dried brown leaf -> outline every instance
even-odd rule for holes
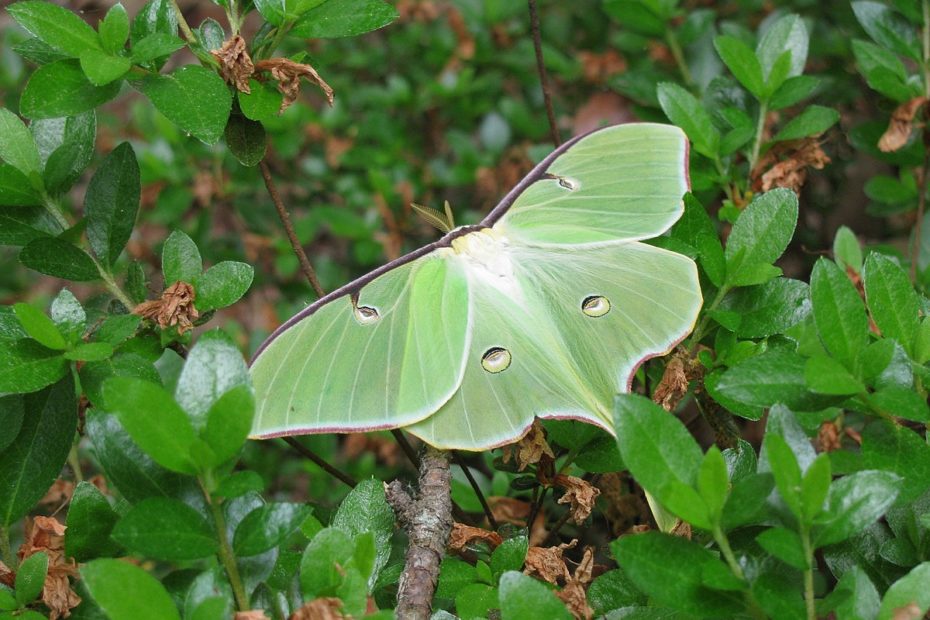
[[[1,583],[13,589],[15,582],[15,573],[7,566],[0,560],[0,583]]]
[[[553,547],[529,547],[525,560],[524,569],[525,574],[539,578],[555,585],[566,582],[570,578],[570,574],[565,564],[563,557],[564,550],[576,547],[578,541],[574,539],[570,542]]]
[[[486,542],[492,550],[504,542],[498,533],[454,522],[450,536],[448,546],[449,551],[455,553],[460,553],[464,551],[467,546],[477,541]]]
[[[45,552],[48,557],[48,571],[42,593],[42,601],[50,610],[49,620],[56,620],[60,617],[70,617],[70,610],[80,604],[81,598],[70,588],[69,577],[78,575],[77,566],[73,559],[67,560],[64,555],[64,539],[66,527],[54,518],[41,516],[36,516],[27,526],[25,539],[18,552],[18,557],[22,560],[38,552]]]
[[[335,98],[333,90],[311,65],[298,63],[286,58],[272,58],[270,59],[262,60],[255,64],[255,72],[269,71],[274,79],[278,82],[278,89],[284,96],[279,112],[286,110],[298,98],[301,76],[305,78],[319,86],[331,107]]]
[[[220,73],[226,82],[234,86],[239,92],[250,93],[249,79],[255,69],[246,47],[246,41],[237,34],[225,41],[219,49],[210,52],[218,61],[220,65]]]
[[[591,620],[594,615],[593,609],[588,604],[586,597],[586,589],[592,580],[594,565],[594,548],[589,546],[585,548],[582,560],[562,590],[556,593],[576,620]]]
[[[539,463],[545,455],[554,460],[554,453],[546,441],[545,432],[539,420],[535,419],[527,433],[518,441],[503,447],[503,462],[507,463],[514,458],[519,471],[523,471],[529,465]]]
[[[924,615],[920,607],[916,603],[912,602],[908,604],[908,605],[894,609],[892,615],[892,620],[918,620],[924,617]]]
[[[173,284],[164,291],[159,299],[144,302],[136,306],[133,313],[150,320],[154,321],[163,329],[173,326],[177,326],[179,335],[193,328],[193,321],[200,317],[194,305],[195,297],[195,291],[189,283],[179,281]]]
[[[252,610],[235,612],[233,620],[271,620],[266,614],[263,609],[256,609]]]
[[[753,173],[753,177],[758,179],[757,185],[763,192],[779,187],[787,188],[799,193],[807,178],[808,168],[823,169],[831,160],[821,148],[818,140],[814,138],[806,138],[802,140],[781,143],[768,154],[767,158],[760,162]],[[768,170],[758,177],[758,173],[766,168],[771,161],[777,161]],[[778,162],[779,156],[785,157]]]
[[[653,395],[653,400],[667,411],[672,411],[688,391],[689,380],[685,368],[685,359],[680,355],[674,355],[666,366],[662,378]]]
[[[913,120],[921,106],[928,101],[926,97],[917,97],[898,106],[892,114],[888,127],[879,140],[878,147],[883,152],[895,152],[907,144],[913,127]]]
[[[829,452],[837,450],[841,448],[841,442],[838,428],[835,422],[828,420],[821,424],[818,431],[816,443],[820,452]]]
[[[588,82],[598,84],[604,83],[613,76],[624,72],[627,68],[627,61],[613,49],[610,49],[602,53],[587,51],[580,51],[578,54],[578,59],[583,71],[584,79]]]
[[[565,491],[558,501],[559,504],[570,504],[571,519],[577,524],[583,523],[591,513],[594,507],[596,498],[600,495],[600,489],[580,478],[559,474],[554,478],[554,485],[563,487]]]
[[[524,526],[531,511],[531,503],[523,500],[509,497],[492,496],[487,498],[488,503],[495,520],[501,523],[508,523],[520,526]]]
[[[320,597],[306,604],[291,615],[289,620],[342,620],[348,617],[341,612],[342,602],[340,599],[331,597]]]
[[[71,481],[59,478],[54,482],[45,495],[39,502],[40,505],[52,506],[56,508],[64,505],[68,503],[73,495],[75,483]]]

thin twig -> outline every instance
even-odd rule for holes
[[[536,0],[528,0],[532,38],[534,46],[537,66],[542,92],[550,129],[551,138],[555,147],[559,147],[562,143],[559,133],[552,103],[549,82],[544,62],[541,39],[539,17],[536,4]]]
[[[400,429],[391,429],[392,434],[406,456],[413,466],[419,471],[420,466],[420,460],[416,452]]]
[[[293,250],[298,259],[303,273],[319,298],[325,295],[316,274],[294,231],[289,215],[280,197],[266,161],[263,159],[259,165],[266,188],[273,202],[284,227]]]
[[[473,476],[469,468],[459,454],[453,451],[452,454],[453,462],[461,468],[475,493],[481,505],[489,524],[493,530],[497,530],[499,526],[488,503],[481,489],[476,480]]]
[[[533,505],[527,521],[527,526],[531,532],[536,517],[541,509],[549,489],[547,487],[543,487],[541,492]]]
[[[184,36],[188,43],[193,44],[197,44],[197,39],[185,18],[176,0],[170,0],[171,5],[177,18],[180,28]]]
[[[926,196],[928,180],[928,174],[930,174],[930,130],[926,123],[923,130],[924,158],[918,181],[918,204],[917,217],[914,230],[914,237],[911,258],[910,273],[911,281],[916,283],[918,266],[922,242],[922,226],[926,205]],[[923,62],[925,97],[930,98],[930,2],[923,0],[922,5],[924,24],[922,32],[923,52]],[[925,118],[930,118],[930,104],[924,104],[924,111]]]
[[[325,471],[342,482],[350,487],[356,486],[357,482],[353,477],[337,469],[327,462],[321,457],[292,437],[282,437],[283,440],[296,451],[319,466]]]

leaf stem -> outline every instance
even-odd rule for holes
[[[679,42],[673,30],[669,29],[666,32],[666,41],[672,54],[678,68],[687,87],[693,86],[693,78],[689,68],[686,62]]]
[[[918,187],[918,206],[911,251],[910,277],[912,282],[917,283],[917,272],[921,247],[922,227],[926,205],[926,198],[928,179],[930,172],[930,128],[925,122],[923,130],[924,157],[917,181]],[[930,98],[930,0],[922,0],[923,24],[922,32],[923,54],[923,76],[925,97]],[[930,118],[930,104],[924,104],[924,118]]]
[[[816,613],[814,591],[813,568],[814,564],[813,549],[811,544],[809,528],[802,524],[800,533],[803,550],[807,564],[807,566],[804,571],[804,594],[807,616],[808,620],[816,620]]]
[[[17,560],[16,556],[13,552],[10,540],[9,530],[7,527],[0,525],[0,557],[7,566],[9,568],[15,572],[17,568]]]
[[[131,311],[136,305],[129,297],[119,286],[107,268],[94,257],[88,253],[88,255],[94,263],[103,282],[110,293],[125,306],[127,310]]]
[[[550,130],[551,140],[556,148],[560,146],[561,142],[552,102],[548,75],[545,67],[541,40],[539,16],[535,0],[528,0],[530,19],[531,33],[534,46],[537,68]]]
[[[198,476],[198,481],[212,515],[219,545],[218,556],[226,572],[232,588],[238,611],[248,611],[250,607],[249,600],[239,573],[233,552],[228,539],[226,522],[221,508],[211,495],[203,479]]]
[[[84,482],[84,478],[77,447],[77,444],[73,444],[68,456],[68,463],[72,470],[76,483]]]
[[[47,212],[51,215],[62,228],[63,230],[67,230],[72,226],[60,208],[50,196],[44,192],[42,194],[42,200]]]
[[[767,113],[767,101],[760,101],[759,115],[757,121],[756,133],[749,162],[748,176],[751,181],[751,175],[757,164],[761,149],[762,139],[765,128],[765,121]]]
[[[185,38],[189,44],[197,44],[197,40],[186,20],[178,4],[177,0],[170,0],[171,5],[176,15],[179,26]]]
[[[319,298],[323,297],[325,293],[321,286],[316,274],[296,235],[288,213],[281,199],[271,174],[270,168],[264,158],[259,164],[261,174],[268,192],[273,202],[291,245],[292,249],[297,257],[303,273]]]
[[[705,334],[705,331],[710,320],[710,313],[714,311],[729,291],[730,287],[724,284],[718,290],[711,304],[703,309],[701,318],[692,333],[690,350],[693,354]]]
[[[728,539],[726,535],[718,525],[714,527],[712,534],[715,541],[732,573],[741,581],[745,581],[745,575],[733,552]],[[758,620],[763,620],[768,617],[761,608],[750,590],[744,592],[745,601],[751,615]]]

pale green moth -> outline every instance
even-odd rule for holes
[[[257,409],[252,434],[258,438],[328,432],[351,432],[401,427],[440,449],[484,450],[520,439],[536,418],[580,419],[612,432],[611,413],[614,393],[628,391],[634,371],[645,359],[666,353],[691,331],[702,302],[696,267],[688,257],[638,242],[662,234],[683,214],[683,195],[689,190],[687,139],[677,127],[646,123],[611,126],[568,142],[542,161],[479,225],[456,228],[437,241],[388,264],[322,298],[284,324],[262,345],[251,366]]]

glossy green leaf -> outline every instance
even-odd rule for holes
[[[507,539],[492,552],[490,562],[490,566],[492,570],[493,580],[499,579],[502,574],[508,571],[521,571],[523,567],[528,548],[528,538],[525,536],[517,536],[512,538]]]
[[[807,568],[807,561],[800,538],[796,532],[780,527],[773,527],[763,531],[755,540],[766,552],[793,567],[800,570]]]
[[[24,559],[17,569],[14,587],[17,602],[22,606],[32,602],[40,596],[44,585],[48,569],[49,559],[47,553],[40,551]]]
[[[230,261],[224,261],[215,265],[193,279],[196,295],[195,306],[202,312],[231,305],[240,299],[247,291],[253,280],[254,271],[252,267],[245,263]]]
[[[920,60],[919,46],[915,30],[904,17],[883,3],[871,1],[858,1],[852,3],[852,8],[858,21],[875,42],[882,46],[902,55],[908,56],[915,60]]]
[[[43,174],[47,191],[54,196],[71,188],[92,160],[94,152],[97,125],[95,112],[92,110],[66,119],[60,141],[48,155]],[[43,121],[33,121],[34,124]]]
[[[146,77],[139,84],[139,88],[152,102],[157,109],[182,130],[208,144],[215,144],[222,135],[228,121],[231,105],[231,95],[224,81],[215,72],[196,65],[187,65],[173,71],[169,74]]]
[[[814,136],[818,136],[838,122],[840,117],[839,112],[831,108],[815,105],[807,107],[801,114],[791,119],[775,136],[772,140],[773,142],[793,140]]]
[[[773,110],[778,110],[795,105],[811,96],[817,91],[821,84],[821,80],[812,76],[802,75],[799,75],[786,79],[782,84],[772,95],[769,101],[769,108]]]
[[[756,197],[744,210],[732,228],[725,251],[727,267],[727,282],[732,286],[736,286],[754,283],[747,280],[742,271],[757,265],[769,265],[781,256],[793,236],[798,216],[798,205],[797,196],[789,189],[776,189]]]
[[[250,388],[244,384],[233,388],[222,395],[210,408],[207,414],[206,426],[202,436],[213,452],[213,465],[220,465],[235,456],[243,446],[250,430],[254,413],[254,401]]]
[[[102,493],[91,483],[82,480],[75,488],[67,514],[67,535],[65,539],[65,552],[68,557],[74,557],[77,562],[85,562],[95,558],[115,555],[120,548],[110,540],[110,534],[119,517]]]
[[[226,144],[233,156],[243,165],[249,167],[256,166],[264,158],[267,147],[266,133],[262,123],[247,118],[237,114],[231,115],[224,131],[224,136]]]
[[[767,28],[759,41],[756,52],[765,77],[769,79],[773,72],[773,68],[786,52],[790,55],[790,62],[786,77],[796,77],[802,74],[807,60],[809,41],[809,34],[802,18],[795,14],[789,14],[778,19]]]
[[[283,96],[274,85],[266,82],[260,82],[254,79],[249,79],[250,93],[239,92],[237,96],[241,110],[245,117],[254,121],[265,122],[277,118],[279,114]]]
[[[666,115],[673,123],[683,129],[692,143],[693,148],[699,153],[713,159],[717,157],[719,148],[720,134],[713,124],[711,117],[700,102],[685,89],[673,83],[663,82],[658,85],[657,93],[659,102]]]
[[[30,339],[0,341],[0,391],[10,393],[28,393],[41,389],[57,381],[68,372],[68,364],[59,351],[55,351],[42,346]]]
[[[190,283],[203,272],[201,255],[195,243],[182,231],[176,229],[165,242],[162,251],[162,268],[166,287],[179,281]]]
[[[113,54],[123,49],[128,38],[130,25],[128,15],[125,8],[118,2],[112,5],[98,25],[98,32],[101,44],[105,51]]]
[[[501,577],[499,587],[500,614],[501,620],[534,620],[540,618],[545,618],[555,620],[567,620],[572,617],[562,602],[542,583],[518,571],[507,571]]]
[[[16,394],[12,395],[0,396],[0,428],[3,428],[5,432],[0,435],[0,454],[17,438],[25,415],[23,396]]]
[[[863,271],[863,281],[867,303],[873,319],[884,337],[895,339],[912,357],[914,354],[917,334],[920,318],[920,308],[918,298],[906,273],[896,262],[886,255],[875,252],[868,254]]]
[[[838,266],[842,269],[846,269],[851,268],[854,272],[859,273],[862,269],[863,263],[862,250],[858,239],[851,229],[845,226],[841,226],[837,231],[834,240],[833,249],[834,258]]]
[[[379,480],[370,479],[358,483],[341,504],[334,517],[331,525],[344,531],[355,537],[369,531],[374,537],[376,555],[374,569],[371,582],[373,584],[378,572],[386,565],[390,555],[390,540],[393,533],[395,517],[393,511],[386,501],[383,484]]]
[[[862,430],[862,464],[864,468],[883,470],[897,474],[902,480],[899,496],[902,501],[910,501],[919,496],[930,487],[930,448],[923,439],[912,430],[884,421],[873,421]]]
[[[25,416],[18,434],[10,446],[0,454],[0,526],[6,527],[20,519],[41,499],[57,477],[68,456],[74,437],[77,421],[77,404],[75,398],[73,382],[69,375],[56,384],[43,390],[25,395],[24,402]]]
[[[864,75],[869,86],[873,89],[897,102],[906,102],[918,94],[913,86],[908,83],[906,70],[904,64],[896,54],[888,49],[859,39],[852,41],[852,47],[859,71]]]
[[[697,490],[707,506],[712,524],[720,521],[720,515],[729,494],[729,481],[726,463],[722,454],[717,446],[711,446],[702,460],[697,477]]]
[[[927,588],[927,584],[930,579],[930,562],[924,562],[914,567],[908,574],[894,582],[885,593],[878,613],[877,620],[896,620],[902,616],[896,612],[901,609],[913,605],[916,609],[907,611],[909,617],[920,617],[925,614],[930,607],[930,589]]]
[[[0,159],[11,165],[22,173],[27,176],[41,171],[39,153],[32,135],[20,118],[5,108],[0,108]]]
[[[223,331],[215,330],[203,335],[189,352],[175,390],[175,397],[179,405],[187,412],[195,429],[200,430],[207,426],[212,407],[226,394],[236,386],[248,386],[248,372],[241,351]],[[236,400],[243,398],[241,394],[230,398]],[[248,417],[245,412],[239,412],[244,417]],[[216,414],[222,416],[228,414],[224,412]],[[240,422],[236,422],[236,428],[240,426]]]
[[[760,285],[736,289],[725,297],[719,308],[739,315],[739,323],[735,330],[737,335],[744,338],[760,338],[782,333],[804,319],[811,312],[809,286],[802,281],[785,278],[777,278]]]
[[[156,32],[149,35],[133,44],[131,52],[131,59],[134,63],[143,64],[162,59],[172,54],[186,45],[184,41],[172,34],[160,32]]]
[[[775,434],[766,434],[764,441],[764,448],[779,494],[796,518],[802,518],[802,504],[801,495],[802,473],[797,460],[790,447],[782,436]]]
[[[62,289],[53,301],[50,310],[50,316],[57,329],[64,337],[67,342],[72,344],[80,341],[86,327],[86,313],[80,303],[68,289]]]
[[[257,555],[277,546],[298,529],[300,525],[311,513],[310,507],[302,504],[278,502],[273,502],[257,508],[245,516],[236,529],[232,543],[234,552],[238,556],[245,557]]]
[[[24,303],[17,303],[13,307],[15,313],[26,333],[42,345],[51,349],[62,350],[68,347],[65,339],[53,321],[43,312],[30,304]]]
[[[98,167],[88,186],[85,196],[84,205],[87,222],[87,235],[91,246],[100,261],[106,265],[111,265],[115,263],[130,236],[135,223],[141,193],[140,172],[133,148],[125,142],[115,148]]]
[[[853,363],[868,342],[868,318],[862,301],[848,277],[834,262],[821,258],[815,265],[811,277],[811,286],[812,310],[819,335],[826,349],[849,369],[853,369]]]
[[[113,539],[130,550],[140,555],[166,561],[182,561],[198,559],[214,554],[218,548],[216,537],[207,521],[198,511],[179,500],[161,497],[152,497],[141,501],[130,509],[116,524],[112,532]]]
[[[889,386],[878,390],[868,396],[868,402],[875,411],[885,414],[919,422],[930,423],[930,406],[928,406],[926,398],[909,387],[895,386]]]
[[[354,545],[349,534],[338,528],[326,528],[318,533],[310,542],[303,554],[300,567],[300,580],[301,592],[307,599],[334,594],[336,590],[343,580],[345,573],[344,567],[348,565],[354,550]]]
[[[817,526],[813,532],[814,542],[817,546],[834,544],[857,534],[880,518],[894,502],[901,486],[901,478],[895,474],[887,471],[872,471],[858,471],[841,478],[832,484],[823,514],[816,520]]]
[[[132,65],[129,58],[113,55],[95,50],[86,50],[80,54],[80,62],[82,70],[92,84],[99,86],[104,86],[112,83],[121,78],[128,72]]]
[[[806,359],[799,354],[784,350],[774,349],[742,361],[725,372],[715,384],[714,390],[740,403],[761,407],[769,407],[777,403],[782,403],[793,409],[812,411],[821,409],[836,401],[834,397],[813,394],[807,387],[805,376]]]
[[[751,48],[742,41],[732,36],[723,35],[714,38],[714,45],[720,57],[736,78],[748,91],[758,98],[762,97],[764,93],[764,81],[763,70],[758,58]]]
[[[101,49],[100,41],[96,32],[79,17],[72,12],[52,3],[41,0],[22,0],[9,6],[7,10],[14,19],[29,32],[50,46],[72,57],[78,57],[85,49]]]
[[[261,492],[265,487],[265,482],[259,474],[250,470],[241,470],[233,473],[221,480],[213,494],[218,497],[231,498],[239,497],[250,492]]]
[[[358,35],[381,28],[398,18],[397,10],[393,6],[382,0],[328,0],[325,3],[304,13],[297,21],[291,32],[294,36],[306,38],[332,38]]]
[[[112,345],[104,342],[96,342],[92,343],[80,344],[68,351],[64,355],[65,359],[76,361],[81,361],[88,362],[105,360],[112,356],[114,352]]]
[[[838,361],[833,358],[821,355],[816,355],[807,360],[804,371],[805,380],[806,384],[811,391],[819,394],[834,395],[853,395],[865,393],[865,386],[857,379]]]
[[[137,444],[159,464],[172,471],[191,474],[197,471],[191,454],[196,438],[193,427],[187,415],[168,393],[158,385],[144,380],[128,377],[114,377],[105,382],[104,389],[105,400],[109,409],[118,416],[122,425]]]
[[[33,240],[23,248],[19,255],[19,259],[25,266],[47,275],[74,281],[90,281],[99,279],[99,272],[91,257],[85,252],[73,244],[57,237],[41,237]]]
[[[77,60],[61,60],[42,66],[33,73],[28,82],[20,100],[20,111],[26,118],[39,119],[72,116],[90,111],[118,95],[120,85],[117,81],[103,86],[96,86],[87,79]]]
[[[159,582],[140,567],[123,561],[108,559],[98,559],[83,565],[80,571],[82,579],[94,601],[106,614],[110,618],[141,620],[181,620],[174,602]]]

